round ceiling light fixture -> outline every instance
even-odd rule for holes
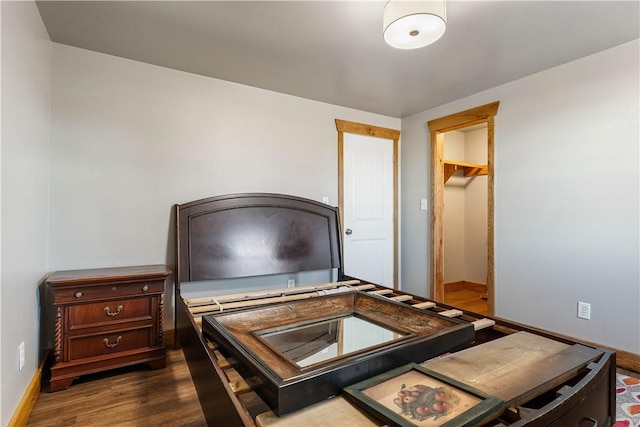
[[[436,41],[444,34],[446,27],[446,5],[445,0],[424,1],[398,0],[389,0],[383,11],[383,29],[385,42],[396,49],[414,49],[426,46]]]

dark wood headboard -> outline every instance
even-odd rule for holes
[[[308,199],[289,195],[262,193],[244,193],[214,197],[176,205],[176,246],[176,292],[179,293],[179,283],[316,270],[341,269],[341,236],[337,209],[328,205]]]

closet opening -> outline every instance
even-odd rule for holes
[[[483,123],[478,125],[463,128],[444,133],[444,157],[443,161],[444,177],[443,197],[444,201],[443,219],[444,225],[444,271],[443,276],[444,302],[464,309],[482,314],[488,314],[488,295],[486,283],[487,273],[487,186],[488,169],[487,148],[487,124]]]
[[[431,249],[430,264],[431,268],[430,297],[434,301],[447,303],[471,311],[493,315],[495,310],[494,290],[494,244],[493,240],[494,220],[494,120],[500,102],[485,105],[427,122],[430,134],[431,150]],[[446,290],[453,292],[460,290],[470,292],[469,297],[475,305],[466,305],[465,300],[446,299]]]

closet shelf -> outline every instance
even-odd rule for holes
[[[458,170],[462,170],[465,177],[479,176],[488,174],[488,165],[483,165],[456,161],[444,160],[444,182],[446,183],[451,176]]]

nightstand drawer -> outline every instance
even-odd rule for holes
[[[71,286],[57,290],[55,294],[55,304],[72,303],[81,303],[87,301],[127,297],[143,296],[155,293],[160,293],[164,292],[164,280],[162,281],[154,281],[130,283],[112,283],[102,284],[98,286],[94,285],[79,284],[75,286]]]
[[[68,326],[70,331],[87,328],[121,323],[125,321],[153,320],[154,304],[157,305],[155,299],[151,298],[134,298],[136,299],[111,300],[98,303],[82,304],[68,307]]]
[[[86,336],[72,337],[69,340],[68,353],[68,360],[71,361],[95,356],[106,355],[151,346],[153,329],[150,325],[144,328]]]

